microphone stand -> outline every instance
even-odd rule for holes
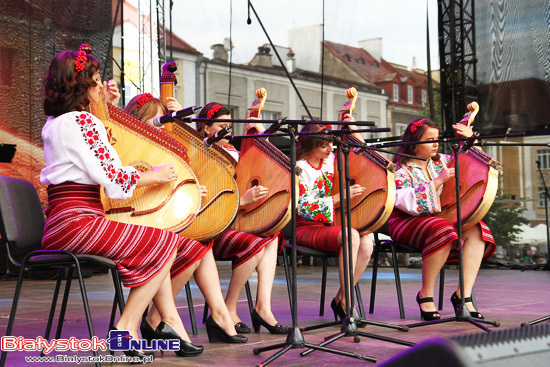
[[[549,221],[548,222],[549,217],[548,208],[548,201],[550,198],[547,185],[546,184],[544,176],[541,170],[540,162],[536,161],[538,172],[539,170],[540,177],[543,184],[545,197],[545,210],[547,230],[547,245],[549,249],[549,255],[548,253],[549,258],[547,261],[547,263],[543,269],[548,270],[550,262],[550,228],[548,227]],[[531,326],[550,319],[550,315],[521,324],[522,327]]]
[[[256,366],[261,367],[266,366],[273,361],[292,349],[298,349],[305,348],[322,351],[367,361],[376,362],[376,358],[366,356],[308,343],[306,342],[302,332],[303,328],[298,328],[297,303],[297,285],[296,242],[296,210],[292,207],[291,216],[291,242],[292,246],[291,251],[291,294],[292,292],[291,301],[292,327],[290,328],[285,342],[264,347],[254,348],[253,352],[256,356],[263,352],[277,349],[281,349]],[[286,135],[290,137],[291,202],[296,204],[296,143],[297,135],[307,135],[304,133],[296,133],[299,123],[306,124],[304,121],[288,123],[288,128],[285,134],[272,134],[244,135],[234,136],[241,138],[263,138]],[[243,120],[249,123],[250,120]]]
[[[320,139],[333,140],[337,149],[336,154],[339,177],[340,194],[340,207],[342,235],[342,243],[344,274],[344,295],[346,302],[346,315],[345,320],[326,323],[302,328],[303,332],[341,324],[340,333],[329,336],[318,346],[324,346],[344,337],[353,337],[356,344],[360,341],[359,336],[366,337],[412,347],[415,343],[402,340],[359,331],[357,325],[365,326],[369,324],[382,327],[386,327],[399,330],[405,332],[409,329],[407,325],[402,326],[371,321],[363,319],[356,320],[353,314],[354,306],[354,280],[353,275],[354,271],[352,253],[352,234],[350,195],[350,179],[349,160],[350,146],[362,146],[354,143],[343,141],[342,135],[358,131],[356,130],[335,130],[325,132],[328,134],[337,135],[334,140],[320,137]],[[312,347],[299,355],[305,356],[315,351]]]
[[[488,324],[496,327],[500,326],[500,322],[476,318],[472,317],[465,305],[464,287],[463,282],[464,277],[463,272],[462,224],[461,211],[460,180],[460,171],[459,162],[460,146],[459,141],[467,141],[469,138],[464,139],[460,138],[448,139],[454,141],[450,144],[454,154],[455,160],[456,204],[456,209],[457,221],[456,226],[458,238],[457,240],[459,256],[459,286],[461,297],[461,304],[458,311],[455,310],[455,316],[450,318],[441,319],[411,324],[407,325],[411,328],[454,321],[466,321],[483,330],[488,332],[492,330],[481,324]]]

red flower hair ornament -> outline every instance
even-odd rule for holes
[[[207,113],[207,118],[210,119],[214,116],[214,114],[218,112],[222,107],[221,105],[217,104],[213,106],[212,107]]]
[[[147,103],[153,99],[154,98],[151,93],[145,93],[141,95],[140,96],[137,101],[137,108],[140,109]]]
[[[416,121],[411,124],[410,130],[412,134],[415,134],[418,128],[423,126],[423,122],[421,121]]]

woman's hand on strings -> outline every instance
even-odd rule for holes
[[[240,206],[244,206],[252,204],[266,197],[267,197],[269,190],[268,188],[258,185],[253,187],[249,189],[244,193],[240,199]]]
[[[168,183],[172,182],[178,179],[178,176],[173,165],[174,164],[168,164],[166,165],[153,167],[152,171],[151,172],[155,174],[157,181],[157,183],[161,184]]]
[[[473,131],[472,126],[467,126],[463,124],[458,123],[451,126],[456,130],[457,134],[466,137],[470,137],[474,135]]]
[[[206,186],[202,185],[199,185],[201,199],[206,197],[207,195],[207,190]]]
[[[350,199],[352,199],[358,196],[361,196],[366,190],[366,188],[358,184],[353,184],[355,185],[350,186]],[[340,194],[332,195],[333,201],[335,205],[340,203]],[[346,192],[344,192],[344,198],[346,198]]]
[[[438,177],[434,179],[434,184],[436,189],[437,189],[446,182],[450,179],[455,177],[455,169],[453,168],[444,168],[441,173]]]
[[[249,130],[255,129],[259,135],[260,134],[264,131],[265,131],[265,128],[263,124],[259,118],[253,117],[249,117],[246,119],[251,121],[245,125],[244,130],[243,130],[245,134],[247,134]]]
[[[166,97],[167,100],[166,105],[167,108],[169,112],[175,112],[180,110],[183,109],[182,105],[178,102],[176,98],[172,97]]]
[[[111,80],[103,82],[103,92],[105,96],[106,103],[114,106],[118,106],[119,101],[121,97],[121,95],[118,89],[116,81],[115,82],[112,78]]]

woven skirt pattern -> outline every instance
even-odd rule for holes
[[[182,237],[173,232],[151,227],[122,223],[106,219],[100,198],[100,187],[96,185],[85,185],[73,183],[64,183],[59,185],[49,185],[48,190],[49,205],[46,211],[47,217],[42,243],[42,249],[51,249],[66,250],[74,253],[98,255],[111,259],[116,263],[123,284],[127,287],[135,287],[148,282],[162,269],[176,249],[176,259],[171,269],[171,276],[174,277],[204,256],[211,246]]]
[[[394,210],[391,215],[388,221],[388,229],[390,237],[397,242],[403,243],[420,250],[423,258],[427,257],[440,250],[452,242],[458,239],[457,230],[451,222],[445,219],[428,215],[413,216],[398,210]],[[485,242],[484,259],[490,258],[496,249],[496,246],[492,235],[488,227],[484,222],[480,221],[478,225],[481,227],[482,238]],[[447,261],[458,261],[458,250],[452,249]]]

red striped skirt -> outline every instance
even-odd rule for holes
[[[440,250],[452,242],[458,240],[458,235],[456,229],[452,223],[445,219],[428,215],[412,216],[399,210],[394,210],[390,216],[388,223],[388,229],[390,237],[397,242],[403,243],[420,250],[423,258],[427,257]],[[484,222],[480,221],[479,224],[481,228],[482,238],[486,242],[483,258],[487,259],[491,257],[495,251],[496,247],[493,237],[488,227]],[[458,250],[452,249],[447,261],[458,261]]]
[[[312,248],[337,254],[339,254],[341,245],[338,242],[338,237],[341,232],[341,227],[337,226],[333,226],[319,222],[308,221],[297,215],[297,220],[296,237],[298,245]]]
[[[182,237],[172,232],[155,228],[112,221],[105,218],[100,196],[100,187],[96,185],[85,185],[73,183],[48,186],[49,205],[46,211],[47,217],[44,235],[42,241],[42,248],[64,250],[76,253],[98,255],[111,259],[116,263],[123,284],[128,287],[135,287],[148,282],[163,268],[175,250],[177,254],[171,270],[171,276],[174,277],[204,256],[210,247],[197,241]]]
[[[216,258],[224,260],[232,260],[232,269],[234,269],[248,260],[263,249],[268,243],[277,238],[278,238],[278,253],[282,250],[284,243],[284,235],[280,232],[272,237],[264,238],[260,237],[244,232],[228,230],[213,240],[213,253]]]

